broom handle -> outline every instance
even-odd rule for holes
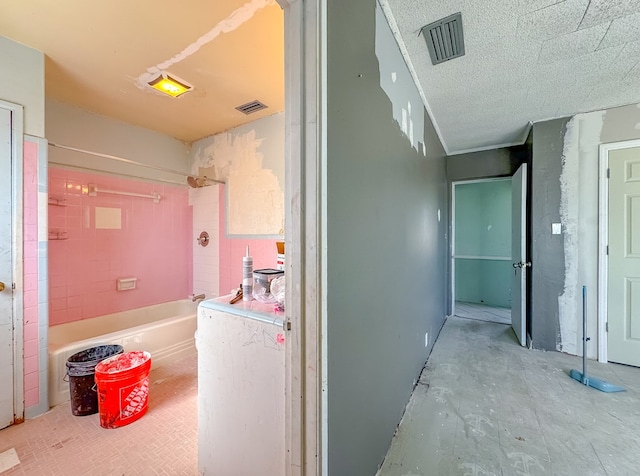
[[[582,296],[583,326],[583,379],[587,378],[586,370],[587,364],[587,342],[589,339],[587,336],[586,306],[586,285],[583,285],[582,290]]]

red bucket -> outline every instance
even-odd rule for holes
[[[151,356],[149,352],[143,351],[128,352],[105,359],[95,366],[95,380],[98,392],[98,405],[100,417],[100,425],[104,428],[117,428],[136,421],[146,413],[148,405],[149,375],[151,364]]]

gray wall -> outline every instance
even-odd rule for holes
[[[521,163],[526,160],[528,153],[526,146],[519,146],[515,147],[505,148],[462,154],[447,157],[447,178],[451,181],[467,180],[491,177],[510,176],[516,171]]]
[[[381,86],[381,66],[376,55],[376,2],[368,0],[329,0],[328,5],[327,32],[328,50],[326,211],[327,215],[327,336],[328,474],[335,476],[372,476],[383,460],[417,378],[443,322],[446,291],[446,232],[447,203],[444,152],[412,82],[403,88],[405,96],[410,91],[413,114],[420,114],[425,127],[414,134],[424,138],[424,147],[414,147],[394,117],[394,98],[387,95]],[[387,40],[385,55],[398,59],[400,55],[397,45]],[[407,71],[398,71],[398,82],[404,82]],[[429,346],[425,347],[425,332],[429,334]]]
[[[598,331],[598,315],[598,237],[599,146],[603,144],[640,138],[640,108],[637,104],[576,115],[568,120],[556,120],[534,124],[533,151],[533,230],[535,234],[533,264],[533,346],[578,355],[582,354],[582,304],[581,287],[586,284],[588,290],[587,305],[589,312],[588,332],[592,339],[588,347],[589,358],[596,358],[599,343],[596,338]],[[563,235],[551,235],[550,226],[551,222],[561,222]]]
[[[564,235],[551,235],[551,223],[560,223],[560,206],[561,196],[560,177],[562,170],[564,139],[568,118],[533,124],[533,157],[531,171],[531,250],[532,266],[530,275],[531,279],[531,300],[530,307],[532,344],[534,348],[556,350],[560,339],[558,297],[563,293],[565,264],[564,255]]]
[[[45,104],[45,88],[44,83],[45,65],[44,54],[36,50],[0,36],[0,65],[2,65],[2,73],[0,73],[0,100],[22,105],[24,109],[24,133],[39,137],[45,137],[45,122],[44,118]]]
[[[462,154],[446,157],[446,172],[449,189],[447,193],[451,196],[451,182],[498,177],[508,177],[514,175],[521,163],[530,162],[531,155],[530,134],[525,145]],[[451,283],[451,260],[447,260],[448,272],[447,281]],[[447,304],[447,313],[451,314],[451,297],[448,291]],[[452,217],[451,212],[448,217],[449,227],[449,232],[451,232]],[[451,248],[448,256],[451,256]]]

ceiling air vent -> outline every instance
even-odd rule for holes
[[[248,115],[269,107],[257,100],[255,100],[248,103],[236,107],[237,110],[247,115]]]
[[[463,31],[461,13],[457,13],[437,21],[423,27],[421,30],[425,39],[432,61],[434,65],[465,55],[463,36]]]

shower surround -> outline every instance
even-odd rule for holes
[[[50,326],[185,298],[192,293],[192,218],[187,189],[182,187],[49,167],[49,258]],[[152,199],[98,193],[96,197],[87,195],[87,186],[90,182],[101,189],[145,194],[158,193],[163,197],[157,204]],[[137,289],[117,292],[116,283],[119,278],[137,278]]]

